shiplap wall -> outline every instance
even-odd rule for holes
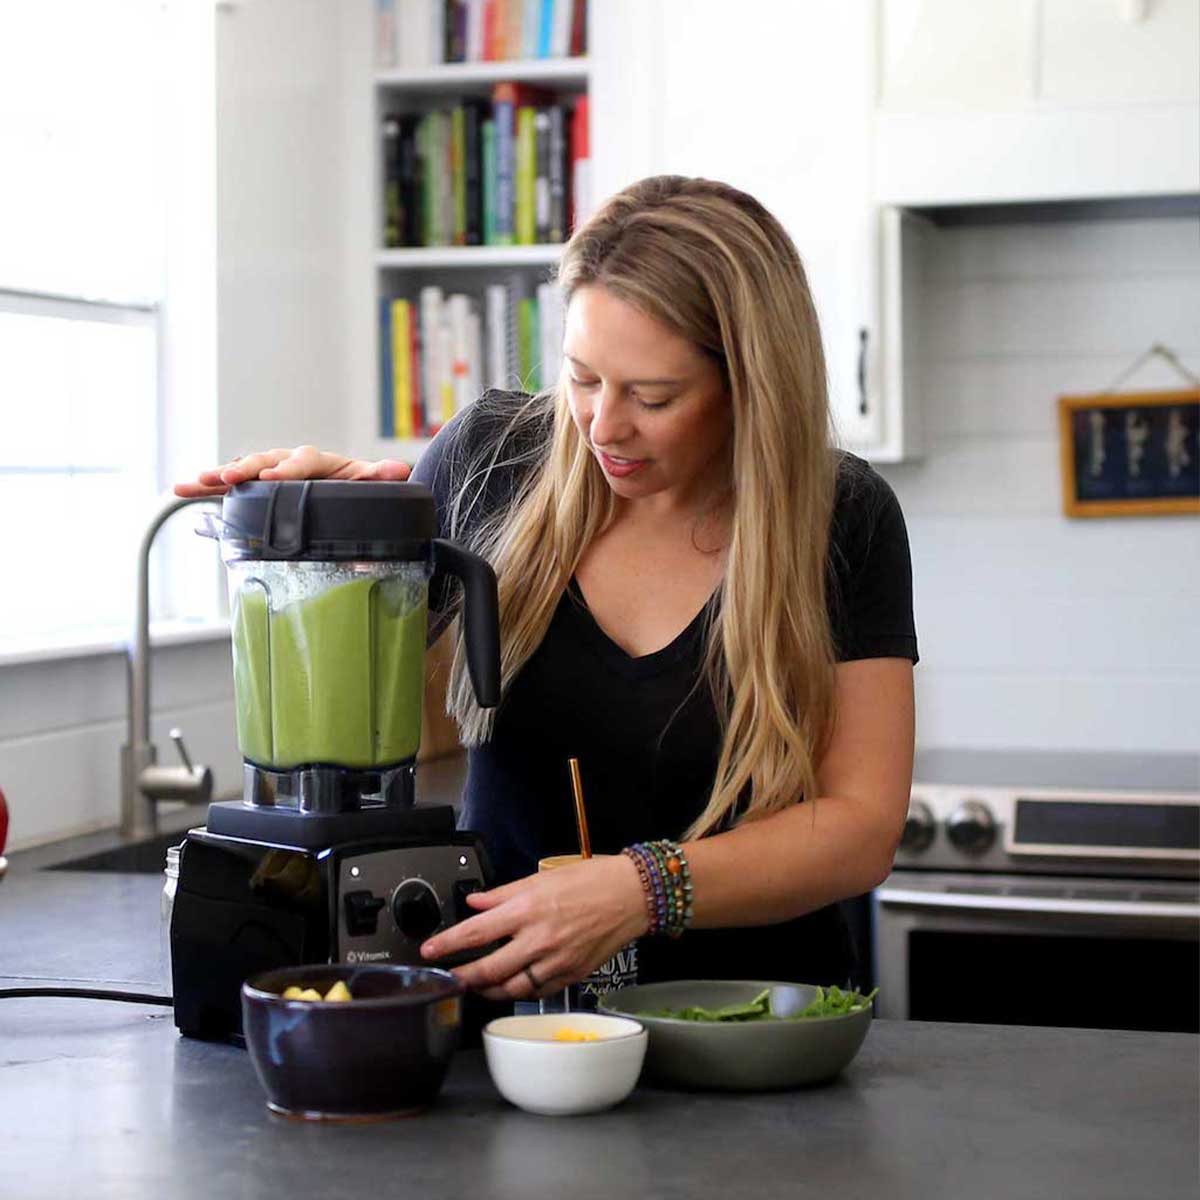
[[[1192,218],[940,229],[926,258],[922,306],[926,458],[919,462],[879,468],[895,489],[907,518],[913,558],[915,607],[922,660],[918,668],[918,741],[925,746],[1194,751],[1200,744],[1200,647],[1196,606],[1200,591],[1200,519],[1191,516],[1072,519],[1062,516],[1056,396],[1102,390],[1154,341],[1164,343],[1200,374],[1200,223]],[[1123,386],[1129,391],[1188,386],[1156,359]]]

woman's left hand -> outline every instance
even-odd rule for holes
[[[467,895],[467,902],[480,913],[441,932],[423,944],[420,951],[425,959],[437,959],[504,938],[511,940],[491,954],[454,969],[454,974],[469,988],[481,991],[489,1000],[524,999],[556,991],[582,978],[622,947],[648,930],[649,921],[640,880],[633,862],[624,855],[599,857],[524,878],[491,890]]]

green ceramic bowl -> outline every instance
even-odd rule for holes
[[[650,1032],[643,1076],[648,1083],[685,1089],[750,1091],[792,1088],[830,1080],[851,1062],[865,1039],[872,1017],[871,1006],[844,1015],[787,1020],[760,1020],[741,1022],[705,1022],[646,1015],[660,1010],[699,1005],[710,1009],[750,1001],[770,987],[772,1012],[788,1013],[803,1010],[816,996],[816,986],[770,981],[692,981],[682,980],[627,987],[601,998],[600,1010],[637,1018]]]

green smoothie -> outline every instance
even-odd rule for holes
[[[234,589],[233,644],[239,746],[244,757],[263,766],[285,769],[305,763],[322,763],[364,768],[400,762],[416,754],[420,738],[427,609],[425,590],[404,577],[367,576],[330,585],[307,598],[281,601],[257,581],[247,577]]]

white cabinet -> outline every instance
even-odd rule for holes
[[[780,219],[800,250],[819,314],[828,365],[831,400],[841,441],[873,458],[899,458],[913,450],[900,410],[885,396],[884,323],[886,294],[880,288],[880,263],[885,250],[883,221],[871,201],[871,125],[874,101],[872,0],[841,0],[835,5],[783,5],[774,0],[657,0],[654,4],[611,0],[597,6],[593,96],[608,129],[623,132],[596,142],[597,195],[603,196],[648,173],[675,173],[716,178],[751,193]]]
[[[939,204],[1188,193],[1200,188],[1200,3],[1196,0],[971,0],[888,0],[880,6],[879,106],[876,127],[876,197],[899,204]]]

